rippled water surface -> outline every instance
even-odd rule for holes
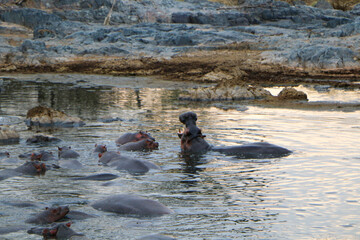
[[[97,218],[73,221],[72,229],[84,233],[88,239],[136,239],[146,235],[158,233],[181,239],[360,239],[360,112],[358,108],[351,112],[300,110],[246,106],[240,102],[232,104],[232,108],[219,107],[220,104],[183,102],[177,100],[180,84],[170,84],[149,79],[70,75],[31,75],[5,78],[0,95],[0,122],[6,122],[7,116],[18,116],[21,121],[11,118],[8,122],[20,132],[21,140],[19,144],[0,146],[0,151],[9,151],[12,158],[0,160],[0,168],[14,168],[25,161],[16,157],[23,152],[40,151],[39,147],[25,144],[26,138],[34,134],[36,130],[28,130],[23,121],[29,108],[43,104],[84,119],[86,126],[74,129],[55,129],[50,131],[40,130],[46,134],[51,134],[63,140],[62,145],[69,145],[80,154],[84,168],[79,170],[60,169],[47,171],[44,177],[13,177],[0,182],[0,226],[25,225],[24,220],[44,207],[55,204],[68,205],[72,209],[94,214]],[[275,159],[253,159],[243,160],[211,152],[197,158],[183,158],[180,153],[180,143],[176,133],[182,126],[178,119],[179,114],[191,110],[198,114],[198,124],[206,135],[207,141],[214,145],[234,145],[248,142],[265,141],[288,148],[295,153],[287,157]],[[147,129],[161,145],[159,149],[152,152],[131,152],[126,154],[151,161],[161,166],[162,170],[136,176],[99,165],[97,155],[92,153],[95,144],[106,144],[109,150],[116,150],[115,140],[124,133]],[[89,204],[95,200],[117,193],[131,193],[157,200],[174,210],[174,214],[152,218],[126,217],[94,210]],[[299,87],[304,91],[308,91],[310,101],[339,101],[330,95],[342,96],[341,101],[358,102],[359,92],[332,89],[318,92],[313,88]],[[121,176],[107,183],[91,181],[73,181],[70,177],[91,175],[95,173],[112,173]],[[9,239],[39,239],[39,237],[21,231],[0,236]],[[19,208],[8,205],[4,200],[12,202],[27,201],[34,203],[37,207]],[[103,123],[98,118],[120,117],[122,121]],[[52,145],[40,148],[57,152],[57,145]]]

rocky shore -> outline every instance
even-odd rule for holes
[[[359,85],[352,81],[360,76],[359,50],[360,42],[360,5],[356,5],[351,11],[345,11],[309,6],[300,3],[293,5],[280,1],[268,0],[245,1],[237,6],[229,6],[202,0],[190,0],[180,1],[170,0],[120,1],[104,0],[84,1],[50,0],[7,1],[1,0],[0,5],[0,73],[17,72],[25,73],[42,72],[75,72],[120,75],[160,75],[169,79],[199,81],[223,81],[224,77],[231,82],[252,81],[257,83],[282,82],[306,82],[309,78],[326,79],[317,82],[334,85],[340,84],[358,89]],[[330,79],[349,79],[340,83]]]

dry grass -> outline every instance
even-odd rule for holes
[[[360,0],[328,0],[332,5],[335,9],[343,10],[345,10],[343,11],[352,9],[353,6],[360,3]],[[215,2],[219,2],[228,5],[236,5],[238,4],[238,0],[209,0]],[[314,6],[317,2],[317,0],[303,0],[307,5]],[[282,0],[291,4],[296,1],[294,0]]]

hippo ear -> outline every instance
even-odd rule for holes
[[[59,149],[57,150],[62,151],[62,148],[60,147],[57,148]]]
[[[96,147],[99,145],[95,144],[95,148]]]
[[[67,227],[71,227],[71,224],[73,223],[70,222],[66,223],[66,225]]]
[[[48,210],[50,208],[46,207],[45,206],[45,210]]]

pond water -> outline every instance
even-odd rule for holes
[[[96,215],[96,218],[73,221],[72,229],[85,234],[88,239],[137,239],[143,236],[158,233],[181,239],[360,239],[360,156],[359,152],[360,124],[360,108],[349,111],[322,111],[258,107],[239,102],[231,103],[232,108],[219,107],[219,103],[202,103],[178,101],[179,89],[192,86],[146,78],[129,78],[75,75],[19,75],[4,78],[0,98],[0,116],[3,122],[11,123],[20,133],[21,139],[19,144],[0,146],[0,151],[9,151],[11,159],[0,160],[0,169],[11,168],[22,164],[24,160],[17,158],[20,153],[43,150],[57,151],[57,145],[38,147],[26,144],[26,139],[35,134],[35,130],[30,130],[23,124],[27,110],[41,104],[63,111],[70,115],[82,118],[86,123],[85,127],[45,130],[39,130],[45,134],[50,134],[63,140],[62,145],[69,145],[82,156],[78,159],[84,165],[84,169],[74,170],[59,169],[47,171],[43,177],[15,177],[0,181],[0,222],[2,227],[24,225],[25,221],[31,214],[39,212],[43,208],[54,204],[67,205],[72,209]],[[288,157],[269,159],[242,159],[211,152],[197,158],[184,158],[180,153],[180,143],[176,132],[184,126],[178,120],[179,114],[191,110],[198,114],[198,122],[208,142],[214,145],[234,145],[248,142],[265,141],[285,147],[294,152]],[[115,140],[124,133],[147,129],[160,144],[159,150],[151,152],[130,152],[125,154],[148,160],[159,165],[163,169],[136,176],[99,165],[97,156],[92,152],[95,144],[106,144],[109,150],[116,150]],[[130,193],[157,200],[174,210],[174,214],[151,218],[135,218],[97,211],[90,206],[93,201],[118,193]],[[330,96],[342,96],[341,101],[358,102],[359,92],[332,89],[318,92],[313,88],[301,87],[315,101],[339,101]],[[107,182],[85,181],[73,181],[70,177],[91,175],[95,173],[111,173],[119,175],[117,179]],[[7,239],[40,239],[35,235],[28,235],[25,230],[1,236]],[[5,201],[10,202],[33,202],[37,207],[19,208],[8,205]],[[122,121],[103,123],[98,118],[119,117]]]

